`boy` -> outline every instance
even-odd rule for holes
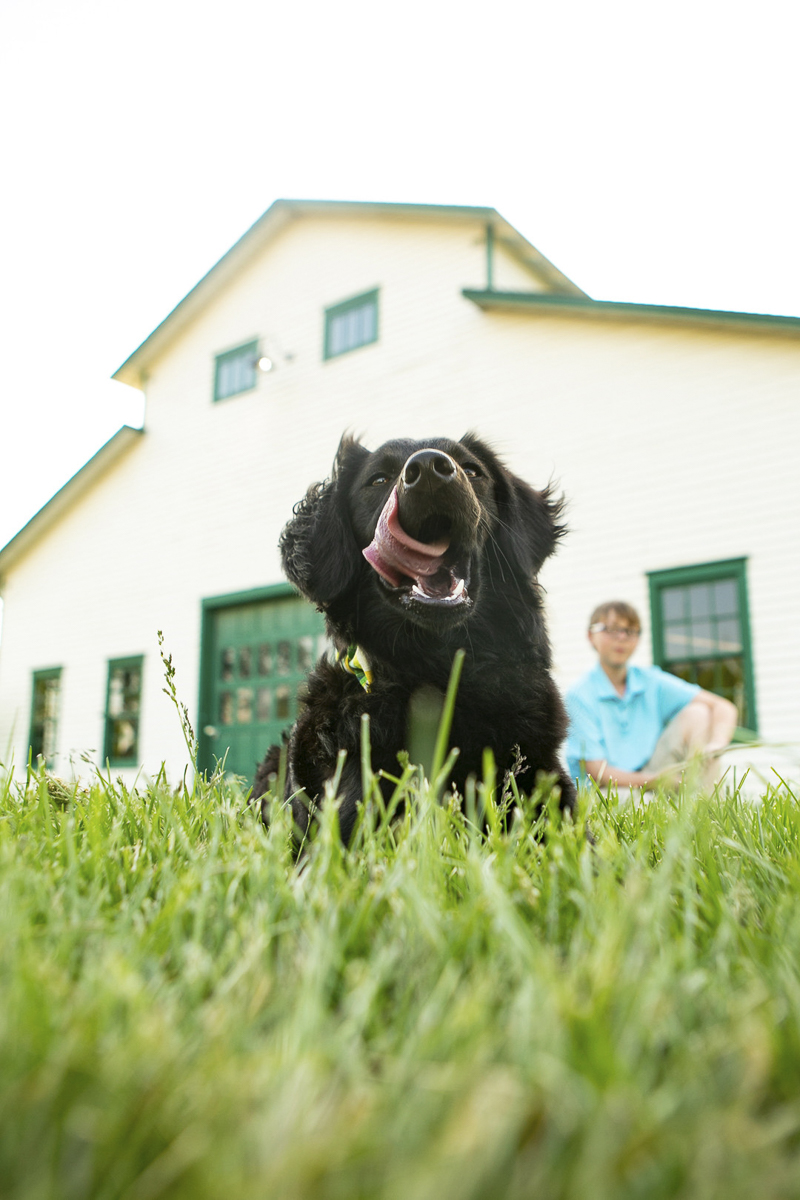
[[[612,601],[599,605],[592,614],[587,637],[598,655],[598,663],[567,692],[566,699],[570,720],[566,751],[570,773],[576,779],[582,762],[588,775],[599,784],[646,788],[662,775],[669,776],[669,767],[685,761],[697,754],[708,755],[728,745],[737,723],[737,710],[731,702],[656,667],[629,666],[629,660],[637,648],[641,624],[636,610],[624,601]]]

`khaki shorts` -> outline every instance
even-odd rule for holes
[[[667,724],[659,738],[649,760],[641,769],[647,772],[658,773],[676,764],[685,762],[690,756],[690,752],[679,713]]]
[[[688,767],[684,772],[684,778],[692,785],[707,789],[712,789],[722,775],[722,767],[719,757],[706,758],[694,751],[687,737],[681,717],[683,709],[667,725],[658,740],[650,758],[642,770],[657,774],[679,764]]]

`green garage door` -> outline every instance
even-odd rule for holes
[[[323,616],[285,585],[259,592],[204,601],[202,660],[200,744],[200,766],[209,770],[225,756],[226,772],[252,780],[254,769],[272,743],[281,741],[281,733],[297,718],[299,689],[326,645]]]

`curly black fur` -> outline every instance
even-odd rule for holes
[[[340,826],[345,842],[350,838],[361,794],[360,746],[362,713],[369,713],[373,768],[397,774],[397,753],[407,747],[408,702],[421,686],[445,692],[456,650],[466,650],[450,741],[461,750],[452,772],[452,783],[463,793],[468,776],[480,774],[484,748],[491,748],[500,771],[511,769],[520,751],[523,761],[516,774],[520,790],[531,792],[541,771],[557,776],[563,807],[572,808],[576,792],[557,755],[567,727],[564,707],[550,673],[551,658],[537,573],[565,531],[561,519],[563,502],[548,489],[537,491],[507,470],[489,446],[471,433],[460,440],[391,441],[372,453],[351,438],[342,438],[329,481],[311,486],[282,534],[280,545],[286,575],[325,614],[330,635],[338,651],[356,642],[368,655],[375,679],[369,693],[341,665],[322,659],[310,676],[304,707],[287,742],[287,791],[300,832],[309,827],[309,804],[321,800],[326,782],[334,773],[339,749],[348,751],[340,788]],[[420,541],[435,541],[424,533],[444,521],[469,568],[469,602],[453,607],[414,604],[402,589],[388,587],[361,554],[373,539],[378,518],[395,484],[402,490],[404,467],[411,456],[423,448],[442,452],[459,466],[446,488],[432,486],[401,497],[401,527]],[[255,775],[254,796],[262,797],[278,768],[279,748],[272,747]]]

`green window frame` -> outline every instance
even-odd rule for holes
[[[41,757],[48,768],[53,766],[57,750],[58,723],[60,710],[62,667],[33,671],[30,729],[29,744],[32,762]]]
[[[373,289],[325,309],[324,339],[324,360],[338,357],[355,349],[377,342],[379,325],[378,300],[378,289]]]
[[[739,726],[754,730],[758,729],[754,679],[745,557],[649,573],[653,661],[664,669],[734,702],[739,712]]]
[[[257,383],[258,341],[254,340],[217,355],[215,359],[214,388],[214,402],[218,401],[253,390]]]
[[[139,757],[139,733],[143,668],[144,657],[140,655],[109,660],[107,682],[104,729],[104,760],[112,767],[137,766]]]

